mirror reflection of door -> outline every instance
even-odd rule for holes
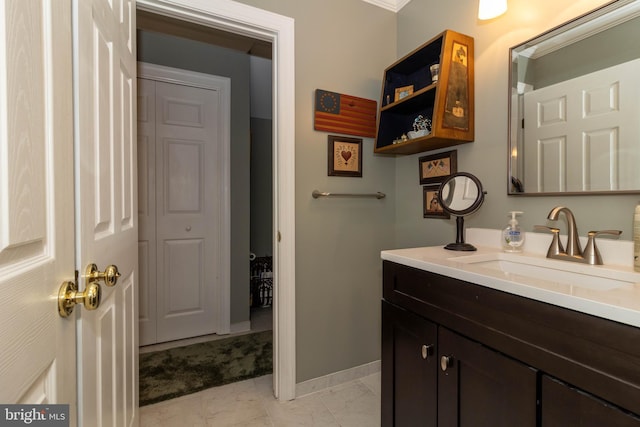
[[[640,159],[640,127],[635,119],[640,111],[640,85],[636,77],[640,71],[640,53],[634,43],[640,36],[640,0],[612,2],[516,46],[511,49],[509,115],[510,130],[508,187],[510,194],[566,193],[631,191],[640,189],[640,171],[635,167]]]
[[[640,73],[640,59],[529,92],[524,94],[524,177],[528,191],[545,192],[624,190],[636,188],[640,185],[640,170],[636,166],[638,162],[637,143],[640,139],[640,128],[637,124],[637,113],[640,109],[640,99],[637,88],[637,77]]]

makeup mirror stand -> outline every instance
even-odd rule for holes
[[[471,244],[465,243],[464,238],[464,216],[456,216],[456,243],[450,243],[445,246],[445,249],[459,251],[475,251],[478,249]]]

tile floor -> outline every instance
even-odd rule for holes
[[[272,395],[272,376],[269,375],[206,390],[190,395],[140,408],[140,427],[198,427],[202,426],[229,427],[233,426],[252,427],[268,426],[273,427],[362,427],[374,427],[380,425],[380,372],[372,375],[298,398],[292,401],[279,402]]]
[[[286,402],[277,401],[273,396],[272,387],[272,375],[265,376],[206,390],[200,392],[140,408],[140,427],[203,427],[207,426],[224,427],[240,426],[245,427],[261,426],[280,427],[375,427],[380,425],[380,372],[372,375],[323,390]],[[251,310],[251,332],[271,329],[271,308]],[[142,347],[139,352],[155,351],[198,342],[229,337],[214,335]]]

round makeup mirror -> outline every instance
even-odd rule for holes
[[[460,172],[451,175],[444,180],[441,184],[438,193],[438,200],[444,211],[452,215],[456,216],[456,242],[446,245],[444,249],[460,251],[474,251],[477,249],[473,245],[464,242],[464,216],[468,215],[476,211],[483,204],[485,192],[483,190],[482,185],[478,178],[469,173],[464,172]]]

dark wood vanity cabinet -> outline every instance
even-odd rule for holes
[[[640,426],[640,329],[391,262],[384,261],[384,275],[382,313],[382,426],[446,426],[493,427]]]

